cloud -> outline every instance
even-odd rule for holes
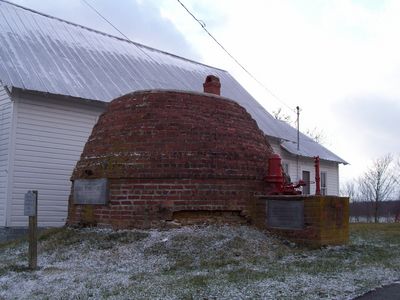
[[[147,1],[112,1],[102,0],[96,2],[97,8],[106,14],[114,23],[118,28],[124,28],[126,34],[133,40],[177,55],[196,60],[200,59],[199,55],[194,48],[178,30],[170,20],[162,17],[157,2]]]
[[[336,109],[332,112],[337,116],[339,130],[343,138],[348,141],[347,146],[351,149],[350,153],[358,160],[363,157],[365,158],[375,158],[383,155],[387,153],[397,154],[400,148],[400,141],[398,138],[398,125],[400,113],[400,98],[386,98],[381,95],[366,95],[351,98],[336,105]]]
[[[120,1],[98,0],[87,0],[87,2],[97,10],[115,26],[133,41],[161,50],[195,60],[199,60],[200,56],[195,49],[175,26],[172,22],[162,16],[157,1],[148,1],[132,0]],[[55,1],[51,0],[16,0],[14,2],[23,6],[57,17],[82,25],[117,36],[122,36],[102,19],[82,1],[76,0],[59,0]]]

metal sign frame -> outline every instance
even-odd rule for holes
[[[109,187],[107,178],[102,178],[98,179],[76,179],[73,184],[73,194],[74,204],[87,205],[107,205],[109,198]]]
[[[285,229],[298,230],[304,229],[304,200],[285,200],[275,199],[273,200],[267,200],[267,207],[266,205],[267,213],[267,226],[271,228],[281,229]]]

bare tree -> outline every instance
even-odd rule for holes
[[[395,220],[393,221],[398,222],[400,222],[400,190],[399,186],[400,182],[399,178],[400,172],[400,159],[397,160],[396,177],[396,185],[397,189],[396,194],[397,196],[395,200],[397,200],[396,203],[394,210]]]
[[[312,129],[306,129],[305,132],[301,131],[318,143],[323,145],[326,141],[326,136],[322,129],[315,127]],[[275,119],[283,121],[295,127],[296,121],[292,119],[292,117],[284,112],[283,112],[282,108],[278,108],[277,110],[273,111],[272,112],[272,116],[273,115]]]
[[[291,116],[283,112],[282,108],[278,108],[277,110],[272,112],[273,115],[275,119],[279,120],[284,121],[289,124],[293,124],[291,123],[293,122]]]
[[[344,197],[349,197],[351,202],[355,202],[359,200],[357,184],[357,181],[353,180],[352,180],[344,183],[340,188],[340,195]]]
[[[395,183],[396,181],[393,167],[393,159],[392,155],[388,154],[384,156],[375,160],[374,160],[372,164],[362,176],[359,181],[359,186],[360,194],[364,200],[370,201],[374,203],[374,219],[375,223],[379,223],[378,213],[380,202],[387,200],[392,196],[395,189]]]
[[[315,141],[320,144],[324,144],[326,141],[326,136],[323,130],[320,129],[316,127],[312,128],[314,129],[307,129],[305,133]]]

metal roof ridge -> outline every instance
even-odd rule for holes
[[[159,52],[167,55],[191,62],[196,64],[201,65],[228,73],[228,71],[223,69],[214,67],[197,61],[180,56],[163,50],[158,49],[127,39],[123,38],[104,32],[82,25],[57,17],[43,13],[21,5],[11,2],[7,0],[0,0],[0,2],[6,3],[13,6],[23,9],[42,16],[62,22],[66,23],[66,24],[82,28],[83,29],[112,38],[113,38],[136,45],[136,46]]]

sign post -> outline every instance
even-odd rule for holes
[[[29,242],[28,257],[29,263],[29,267],[32,271],[37,268],[37,240],[38,236],[37,231],[37,209],[38,191],[29,191],[25,194],[24,201],[24,215],[29,217],[29,234],[28,238]]]

